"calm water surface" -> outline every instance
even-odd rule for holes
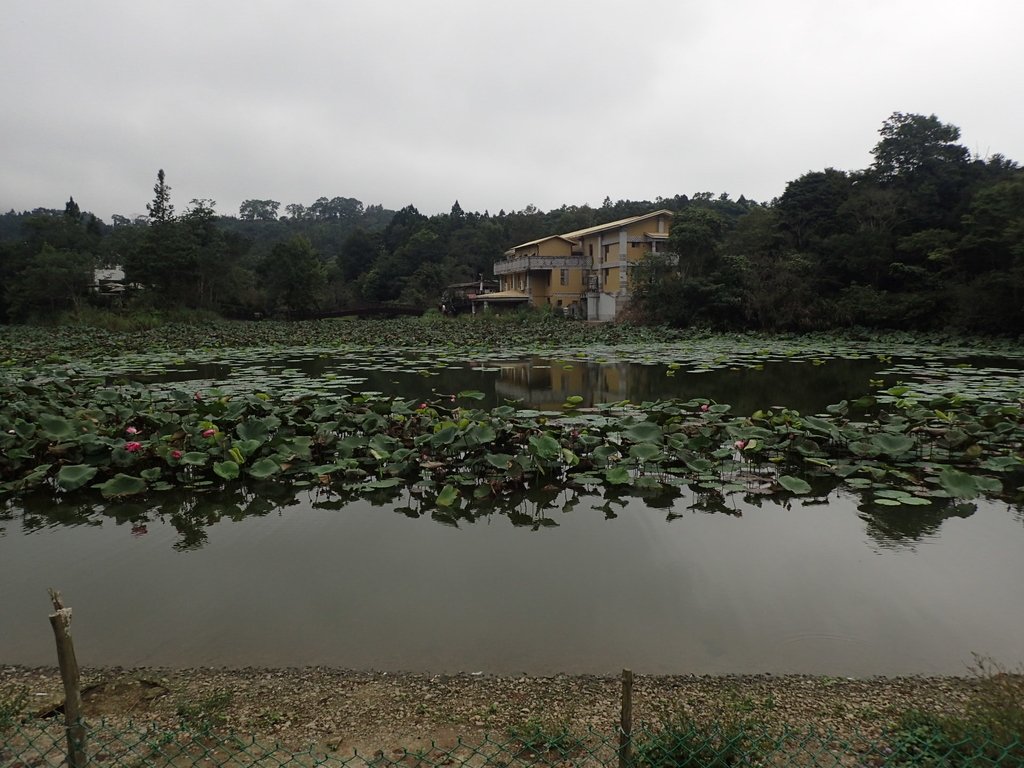
[[[625,666],[649,673],[801,672],[846,675],[964,673],[975,651],[1012,665],[1024,662],[1024,559],[1024,519],[1019,511],[988,503],[955,514],[911,511],[904,527],[859,509],[855,497],[833,495],[827,504],[736,504],[729,515],[692,510],[693,497],[686,491],[667,508],[655,509],[636,499],[619,499],[609,520],[598,496],[581,497],[573,510],[539,513],[558,525],[513,526],[508,515],[497,514],[452,526],[360,502],[319,510],[307,495],[261,516],[219,521],[203,530],[206,538],[187,549],[168,515],[151,514],[148,523],[116,522],[117,509],[85,517],[89,524],[43,526],[22,516],[0,522],[0,662],[28,664],[54,663],[46,587],[59,587],[74,610],[74,632],[80,662],[87,665],[330,665],[391,670],[608,673]],[[525,501],[518,522],[537,512]]]
[[[784,505],[768,500],[712,502],[683,488],[676,496],[645,500],[609,490],[605,496],[550,492],[472,521],[439,521],[400,500],[345,502],[264,487],[240,500],[214,494],[188,500],[170,495],[107,507],[22,499],[0,508],[0,663],[53,664],[54,656],[46,588],[59,587],[74,610],[74,634],[80,662],[86,665],[328,665],[389,670],[606,673],[625,667],[652,673],[800,672],[845,675],[964,673],[974,653],[988,654],[1007,666],[1024,665],[1024,513],[990,502],[959,506],[872,508],[851,493]],[[133,378],[201,389],[241,380],[243,387],[373,389],[415,399],[472,388],[485,392],[484,406],[514,400],[534,408],[559,408],[569,395],[583,395],[585,403],[703,396],[730,403],[741,414],[781,403],[807,413],[917,374],[912,364],[893,377],[876,358],[767,363],[762,367],[670,373],[664,364],[571,362],[534,357],[473,362],[422,374],[427,361],[390,367],[310,354],[135,371]],[[998,374],[1019,381],[1018,368]]]
[[[734,412],[751,413],[758,409],[782,404],[805,413],[821,412],[827,405],[866,394],[872,379],[881,382],[887,379],[877,371],[885,366],[874,358],[832,359],[818,366],[810,362],[767,362],[760,368],[738,367],[671,372],[667,365],[618,362],[569,361],[530,356],[502,360],[470,361],[442,368],[428,368],[432,361],[414,359],[382,371],[380,361],[305,355],[292,351],[277,358],[238,360],[228,363],[189,364],[131,372],[129,378],[147,383],[171,384],[180,388],[203,390],[213,387],[299,391],[314,389],[326,391],[374,391],[411,399],[426,399],[436,393],[445,395],[471,389],[485,393],[481,407],[491,407],[511,401],[536,409],[560,409],[568,396],[583,396],[583,405],[629,399],[635,402],[659,399],[705,397],[732,404]]]

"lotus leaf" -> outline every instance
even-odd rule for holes
[[[661,441],[662,437],[662,428],[656,424],[648,421],[644,421],[633,425],[627,428],[623,431],[623,435],[632,442],[641,443],[656,443]]]
[[[778,484],[786,490],[794,494],[799,495],[808,494],[811,490],[811,486],[804,479],[786,475],[780,475],[777,480]]]
[[[247,471],[249,475],[257,479],[264,479],[281,472],[281,466],[275,461],[269,457],[265,457],[252,464]]]
[[[641,462],[647,462],[655,460],[662,456],[662,449],[657,445],[653,443],[637,443],[630,447],[629,454],[631,457]]]
[[[99,489],[104,498],[113,498],[139,494],[145,492],[147,488],[147,482],[140,477],[135,477],[119,473],[110,479],[95,486]]]
[[[979,488],[976,479],[972,476],[948,466],[939,473],[939,481],[942,487],[950,496],[969,499],[974,498],[978,495]]]
[[[916,441],[911,437],[895,434],[883,433],[872,436],[871,442],[878,452],[895,457],[906,453],[916,446]]]
[[[58,472],[56,479],[58,486],[65,491],[70,491],[78,489],[90,481],[98,473],[98,467],[87,465],[64,465]]]
[[[49,438],[59,440],[66,440],[75,436],[76,432],[71,422],[65,418],[46,413],[41,413],[38,418],[38,422],[41,429]]]
[[[607,483],[614,485],[622,485],[632,483],[632,478],[628,470],[624,467],[619,466],[605,470],[604,478]]]
[[[446,484],[439,493],[435,501],[439,506],[448,507],[455,503],[459,495],[459,491],[453,486],[449,484]]]
[[[540,435],[530,436],[529,441],[532,452],[539,458],[545,460],[550,460],[559,457],[561,450],[561,446],[559,442],[547,432]]]

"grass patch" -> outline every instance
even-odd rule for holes
[[[232,693],[228,691],[217,691],[205,698],[193,703],[183,702],[178,705],[176,712],[183,727],[189,728],[201,731],[208,731],[225,725],[227,721],[226,712],[232,701]]]
[[[63,326],[93,328],[112,332],[127,333],[151,330],[173,324],[192,326],[206,326],[224,322],[218,314],[208,310],[186,309],[159,310],[148,308],[132,308],[118,311],[102,308],[84,306],[72,311],[61,314],[57,319],[56,325]]]
[[[1024,675],[1008,673],[991,660],[978,657],[974,671],[980,680],[965,713],[955,715],[919,710],[907,712],[889,737],[891,753],[886,765],[901,766],[949,766],[998,765],[1005,768],[1024,766]]]
[[[532,717],[524,722],[509,728],[508,735],[520,745],[521,752],[537,754],[555,754],[562,758],[578,754],[582,751],[584,744],[582,738],[573,732],[566,723]]]
[[[726,766],[759,764],[780,748],[779,740],[767,731],[764,724],[728,713],[722,719],[707,723],[698,721],[685,712],[675,712],[663,717],[659,725],[643,730],[640,735],[634,735],[634,764],[650,768],[675,768],[679,766],[700,766],[704,768],[722,768]]]
[[[23,687],[0,694],[0,733],[4,733],[13,728],[18,722],[27,702],[27,689]]]

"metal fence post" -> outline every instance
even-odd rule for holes
[[[51,588],[49,594],[55,611],[49,618],[55,637],[58,661],[65,692],[65,703],[64,707],[68,755],[67,768],[85,768],[87,763],[85,726],[82,721],[82,702],[79,681],[80,677],[78,665],[70,632],[72,609],[64,606],[59,592]]]
[[[633,674],[632,670],[622,669],[622,690],[620,720],[620,728],[618,754],[618,768],[631,768],[632,730],[632,700]]]

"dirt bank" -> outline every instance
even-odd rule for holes
[[[432,741],[441,744],[481,738],[485,733],[502,737],[532,722],[584,732],[589,728],[611,736],[619,720],[621,683],[618,677],[589,676],[511,677],[375,673],[319,668],[289,669],[84,669],[82,678],[87,717],[104,719],[113,726],[123,722],[179,728],[184,720],[209,722],[239,734],[273,739],[293,747],[371,754],[379,750],[422,749]],[[960,712],[979,682],[973,678],[882,678],[865,680],[794,676],[742,676],[730,677],[637,676],[634,689],[634,723],[657,723],[664,713],[683,710],[699,718],[752,717],[769,725],[812,726],[869,737],[880,731],[910,708]],[[23,688],[28,694],[27,713],[44,715],[60,705],[63,694],[58,672],[45,668],[0,667],[0,697]]]

